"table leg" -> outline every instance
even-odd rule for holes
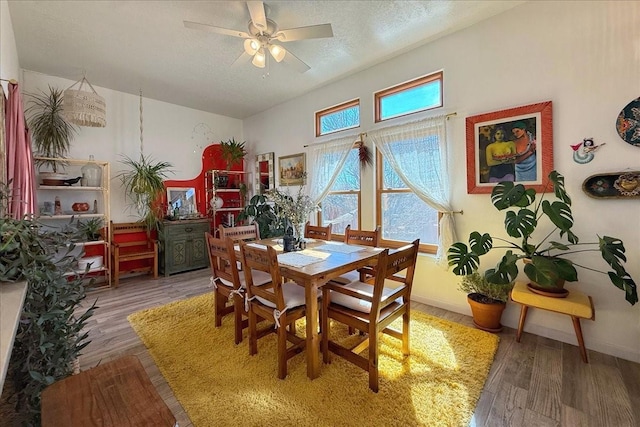
[[[320,361],[319,357],[320,345],[318,334],[318,300],[317,295],[318,287],[316,282],[306,284],[305,288],[306,310],[306,330],[307,340],[306,347],[307,369],[307,374],[310,379],[314,379],[318,377],[320,372]]]
[[[526,318],[528,309],[528,306],[523,304],[521,310],[518,329],[517,333],[516,342],[520,342],[521,336]]]
[[[584,363],[588,363],[588,359],[583,337],[579,317],[571,316],[573,322],[574,328],[578,342],[579,347],[581,354],[582,359]]]

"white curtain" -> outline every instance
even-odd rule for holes
[[[308,164],[312,165],[309,180],[309,190],[311,199],[316,203],[320,203],[330,190],[343,167],[350,151],[353,147],[354,143],[358,137],[357,135],[352,135],[332,140],[325,143],[312,144],[308,148],[309,157]]]
[[[442,214],[439,224],[439,235],[438,250],[436,258],[439,263],[446,265],[446,252],[451,244],[456,241],[448,167],[446,131],[446,118],[444,115],[368,132],[368,137],[382,153],[391,166],[407,186],[425,203]]]

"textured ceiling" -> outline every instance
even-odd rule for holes
[[[259,69],[248,63],[233,63],[243,51],[243,39],[185,28],[183,19],[246,32],[250,18],[245,1],[30,1],[9,1],[9,5],[21,68],[74,80],[81,78],[84,71],[92,84],[133,94],[142,89],[145,97],[240,119],[248,117],[328,83],[381,62],[409,49],[519,5],[522,1],[273,1],[267,2],[267,16],[284,29],[327,23],[332,25],[334,38],[291,41],[283,45],[312,68],[304,74],[299,73],[285,63],[270,62],[268,69]]]

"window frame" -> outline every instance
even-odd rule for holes
[[[438,71],[407,82],[402,83],[374,93],[374,123],[378,123],[396,118],[443,107],[444,92],[443,71]],[[381,118],[381,100],[387,96],[392,95],[430,83],[436,81],[440,81],[440,88],[441,86],[439,104],[437,105],[401,114],[386,118]]]
[[[343,194],[346,195],[355,194],[357,197],[357,205],[358,213],[357,215],[359,227],[362,223],[362,166],[359,169],[360,190],[354,190],[329,191],[325,197],[332,195],[339,195]],[[344,241],[344,230],[337,231],[332,229],[332,240],[339,241]],[[317,211],[317,224],[323,225],[322,218],[322,210]],[[358,149],[363,144],[356,141],[351,149]]]
[[[321,132],[321,121],[322,117],[350,108],[357,106],[360,114],[360,100],[361,99],[357,98],[352,100],[315,112],[315,137],[319,137],[351,129],[359,128],[361,124],[359,120],[358,125],[343,128],[324,133]]]
[[[379,245],[383,247],[398,248],[406,245],[412,242],[384,239],[383,221],[382,214],[382,198],[383,194],[398,194],[402,193],[415,194],[410,188],[400,189],[385,189],[383,185],[384,181],[383,173],[384,161],[382,153],[380,150],[376,149],[376,224],[381,226]],[[419,244],[419,252],[432,254],[436,254],[438,250],[438,245],[422,243]],[[438,224],[441,217],[441,213],[438,213]],[[438,226],[438,234],[441,232]]]

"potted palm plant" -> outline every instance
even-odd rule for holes
[[[483,330],[491,332],[499,332],[502,330],[501,317],[509,297],[509,293],[513,287],[513,282],[505,284],[498,284],[489,282],[484,275],[474,270],[473,273],[463,276],[458,288],[467,294],[467,299],[472,311],[473,321],[476,327]]]
[[[37,167],[48,165],[52,170],[56,175],[60,166],[64,167],[64,163],[49,160],[55,158],[64,159],[70,150],[70,144],[78,129],[63,118],[63,91],[49,86],[49,93],[43,92],[36,94],[29,94],[30,104],[26,111],[27,119],[32,138],[33,138],[37,156],[46,160],[36,160]],[[65,179],[65,175],[57,176],[48,176],[48,179]]]
[[[545,189],[552,185],[556,201],[544,200],[545,193],[536,201],[536,190],[508,181],[498,183],[494,188],[491,195],[492,203],[497,210],[506,211],[504,223],[506,233],[512,240],[499,237],[493,237],[487,233],[472,232],[469,237],[469,244],[457,242],[448,249],[448,261],[455,275],[469,275],[478,269],[479,257],[486,254],[493,249],[505,249],[506,251],[496,267],[485,271],[485,278],[491,283],[504,284],[514,281],[519,273],[518,260],[526,260],[524,272],[531,282],[542,288],[552,292],[565,281],[577,281],[577,267],[606,274],[614,286],[624,291],[626,300],[633,305],[638,301],[636,283],[623,266],[626,261],[625,250],[622,240],[615,237],[599,236],[596,242],[582,243],[572,230],[574,223],[571,208],[571,199],[565,189],[563,176],[556,171],[551,171]],[[599,252],[602,258],[613,270],[605,272],[590,266],[581,265],[571,259],[571,255],[577,253],[583,254],[590,251]],[[545,218],[554,228],[537,243],[532,241],[533,233]],[[555,231],[559,231],[559,236],[562,241],[550,240]],[[500,242],[500,246],[494,246],[494,240]]]
[[[226,164],[226,170],[229,171],[234,165],[239,164],[246,154],[244,147],[246,142],[236,142],[234,137],[225,142],[223,140],[221,143],[221,154]]]
[[[143,223],[147,226],[148,230],[156,230],[164,215],[164,210],[157,202],[165,190],[163,181],[167,178],[167,174],[172,172],[172,165],[168,162],[154,162],[151,157],[146,157],[141,153],[140,160],[135,160],[125,156],[121,162],[125,165],[130,167],[130,170],[124,171],[117,175],[120,179],[124,188],[126,196],[139,214]]]

